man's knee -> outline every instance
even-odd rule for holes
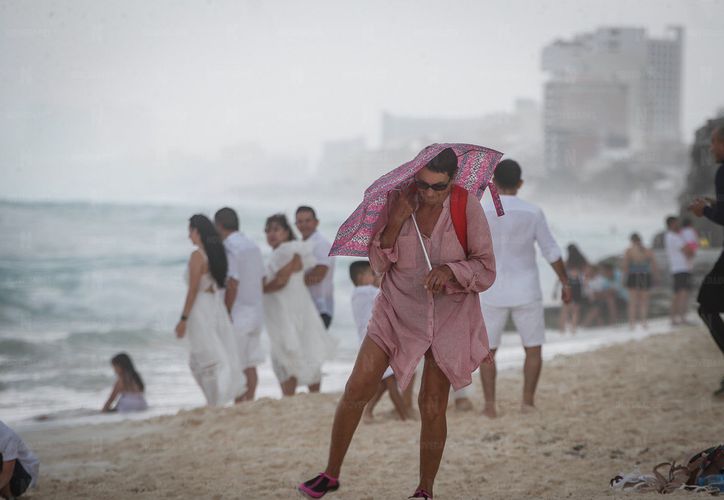
[[[542,346],[538,345],[538,346],[525,347],[526,358],[532,360],[540,360],[542,356]]]
[[[418,397],[418,405],[422,419],[430,420],[439,418],[445,414],[448,397],[448,394],[444,394],[430,391],[421,390]]]
[[[371,399],[376,391],[377,387],[375,384],[371,383],[362,377],[351,377],[348,381],[345,387],[345,399],[349,402],[357,403],[363,406]]]

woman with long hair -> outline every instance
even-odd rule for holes
[[[298,385],[306,385],[311,392],[318,392],[321,379],[321,369],[323,362],[333,358],[336,346],[336,340],[329,335],[304,282],[304,271],[313,268],[316,264],[310,243],[297,240],[285,214],[274,214],[266,220],[265,230],[267,241],[273,250],[268,263],[263,285],[265,322],[271,343],[272,366],[284,396],[294,395]]]
[[[175,331],[178,338],[188,337],[190,356],[189,362],[192,373],[210,406],[221,406],[233,400],[244,392],[246,384],[237,356],[236,340],[231,322],[221,294],[217,292],[225,286],[228,264],[222,240],[211,220],[204,215],[196,214],[189,219],[189,238],[197,248],[191,253],[186,273],[188,288],[182,314]]]
[[[569,323],[572,335],[576,333],[580,319],[581,305],[584,300],[584,285],[586,270],[589,264],[587,260],[578,247],[574,244],[569,244],[567,248],[567,258],[565,263],[568,280],[571,291],[571,302],[562,304],[560,316],[560,328],[562,333],[565,333]]]
[[[650,289],[658,275],[658,270],[652,250],[645,247],[638,233],[633,233],[630,238],[631,245],[625,250],[622,266],[622,272],[626,280],[626,286],[629,293],[628,312],[629,328],[634,329],[638,318],[643,328],[647,328]]]
[[[144,397],[145,386],[140,375],[136,370],[134,365],[129,355],[125,353],[120,353],[111,358],[111,364],[116,374],[117,378],[112,391],[102,410],[104,412],[110,412],[115,411],[122,412],[141,411],[146,410],[148,406]],[[117,404],[113,405],[117,398]]]

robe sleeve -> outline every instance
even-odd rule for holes
[[[445,293],[449,294],[458,293],[480,293],[491,287],[495,280],[496,274],[492,240],[488,223],[483,208],[475,196],[468,196],[468,201],[466,213],[467,221],[468,247],[468,254],[465,260],[445,264],[452,270],[455,279],[446,284]]]
[[[382,249],[380,239],[382,233],[386,227],[388,219],[388,215],[389,197],[387,202],[383,208],[377,223],[377,229],[369,247],[369,253],[370,266],[375,273],[380,274],[387,272],[398,259],[398,243],[396,240],[391,248]]]

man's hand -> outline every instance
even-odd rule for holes
[[[697,198],[688,206],[688,210],[692,212],[696,217],[702,217],[704,208],[710,204],[708,200],[704,198]]]
[[[305,274],[304,281],[307,286],[314,285],[322,282],[325,277],[328,270],[328,267],[324,265],[316,265],[312,270]]]
[[[425,288],[434,293],[440,293],[444,288],[446,283],[455,277],[450,267],[446,265],[442,265],[434,268],[430,271],[425,280]]]
[[[392,191],[390,198],[390,204],[389,217],[390,221],[400,225],[414,212],[414,184],[402,191]]]
[[[561,297],[564,304],[569,304],[572,300],[572,291],[570,285],[563,283],[562,288]]]

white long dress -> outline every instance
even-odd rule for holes
[[[186,333],[190,350],[189,364],[193,375],[210,406],[221,406],[232,401],[246,390],[246,380],[236,354],[238,350],[232,324],[223,300],[223,296],[210,273],[206,272],[201,276],[198,292],[187,320]],[[189,281],[188,268],[185,277],[187,285]],[[206,258],[205,253],[200,253]]]
[[[266,328],[270,338],[272,366],[279,381],[283,382],[295,376],[299,385],[309,385],[321,382],[321,368],[324,361],[333,359],[336,350],[337,340],[328,334],[304,282],[304,271],[294,272],[285,287],[275,292],[264,294],[264,308]],[[310,244],[300,241],[284,242],[273,251],[267,266],[266,280],[273,279],[279,270],[291,261],[295,254],[299,254],[302,260],[304,270],[314,267],[315,262]]]

